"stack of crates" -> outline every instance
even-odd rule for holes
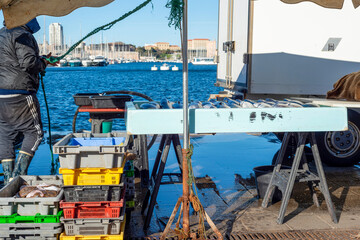
[[[64,183],[63,187],[64,191],[65,200],[60,202],[60,206],[64,212],[64,217],[60,219],[64,226],[65,232],[61,234],[60,240],[78,240],[93,239],[110,240],[115,239],[120,240],[124,238],[124,234],[126,218],[125,213],[126,205],[125,201],[126,187],[124,168],[126,162],[125,155],[128,143],[128,137],[125,133],[117,132],[102,134],[74,133],[67,135],[54,146],[54,153],[59,154],[60,166],[59,172],[63,175]]]
[[[130,217],[131,211],[134,210],[135,204],[135,199],[134,201],[135,195],[135,174],[133,160],[128,160],[125,165],[124,171],[126,187],[126,196],[125,194],[126,204],[127,216]]]
[[[26,185],[31,186],[37,186],[43,184],[50,185],[52,184],[61,187],[63,181],[61,176],[18,176],[3,188],[0,191],[0,239],[3,240],[21,239],[32,240],[57,240],[59,235],[63,232],[63,227],[60,221],[62,215],[62,211],[60,211],[59,203],[63,197],[64,192],[62,189],[55,197],[45,197],[21,198],[18,194],[22,186]]]
[[[134,204],[135,186],[135,174],[133,160],[128,160],[125,165],[124,171],[125,175],[126,191],[126,206],[129,210],[130,209],[134,208],[135,202]]]

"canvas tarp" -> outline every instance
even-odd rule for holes
[[[40,15],[57,16],[57,17],[66,15],[76,9],[80,7],[100,7],[109,4],[114,0],[0,0],[0,8],[3,12],[5,21],[8,28],[13,28],[25,24],[32,19]]]
[[[280,0],[286,3],[293,4],[308,1],[313,2],[323,7],[330,8],[341,9],[343,6],[344,0]],[[352,0],[354,7],[357,8],[360,4],[360,0]]]

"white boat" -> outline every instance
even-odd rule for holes
[[[57,66],[62,67],[68,66],[68,63],[66,59],[62,59],[59,61],[59,65]]]
[[[216,65],[216,61],[215,63],[214,58],[209,58],[201,57],[197,57],[199,58],[194,58],[192,62],[190,62],[194,65]]]
[[[82,60],[82,64],[85,68],[86,67],[92,66],[92,61],[89,59],[84,59],[86,60]]]
[[[180,69],[175,65],[172,67],[172,71],[178,71]]]
[[[81,62],[80,59],[76,58],[75,59],[71,59],[69,62],[69,66],[72,67],[77,67],[81,66]]]
[[[93,65],[96,66],[107,66],[108,64],[106,60],[103,56],[96,56],[93,61]]]
[[[168,71],[170,68],[168,64],[164,63],[161,67],[160,65],[160,70],[163,71]]]
[[[158,69],[159,68],[155,65],[151,67],[151,71],[157,71]]]

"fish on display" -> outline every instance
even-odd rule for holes
[[[157,103],[152,101],[153,102],[144,103],[140,105],[140,108],[143,109],[159,109],[160,107],[161,106]]]
[[[261,103],[256,107],[261,108],[272,108],[275,104],[271,102],[263,102]]]
[[[273,106],[279,108],[284,108],[289,107],[288,102],[286,101],[277,101],[277,103]]]
[[[226,99],[225,97],[224,102],[226,102],[229,107],[234,108],[241,108],[240,103],[231,99],[227,98]]]
[[[273,102],[274,104],[278,101],[276,100],[271,98],[267,98],[264,100],[268,103],[269,102]]]
[[[231,108],[224,102],[218,102],[213,105],[217,108]]]
[[[247,100],[242,101],[241,106],[243,108],[254,108],[254,102],[250,100],[246,99]]]
[[[194,101],[190,103],[189,108],[190,109],[197,109],[202,107],[202,106],[200,101]]]
[[[288,101],[294,103],[296,103],[300,105],[303,105],[304,103],[298,100],[291,99],[285,98],[284,101]]]
[[[209,102],[203,102],[202,105],[203,108],[208,109],[212,108],[216,108],[213,103]]]
[[[320,107],[320,105],[319,104],[311,103],[305,103],[307,104],[303,104],[302,107]]]
[[[172,105],[170,101],[165,98],[160,101],[161,108],[166,109],[170,109],[172,108],[171,104]]]
[[[179,102],[174,103],[172,104],[172,108],[177,109],[182,109],[183,108],[183,104]]]
[[[289,107],[298,108],[302,108],[303,106],[303,104],[300,104],[296,102],[289,102],[288,105]]]
[[[17,195],[22,198],[26,198],[45,197],[56,197],[59,193],[62,187],[55,185],[39,184],[41,185],[33,186],[24,185],[20,187],[20,190]]]

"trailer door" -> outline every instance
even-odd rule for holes
[[[217,85],[223,87],[237,91],[241,91],[247,88],[247,72],[246,55],[248,52],[248,40],[249,18],[249,14],[250,0],[219,0],[219,19],[218,42],[218,58],[217,81]]]

